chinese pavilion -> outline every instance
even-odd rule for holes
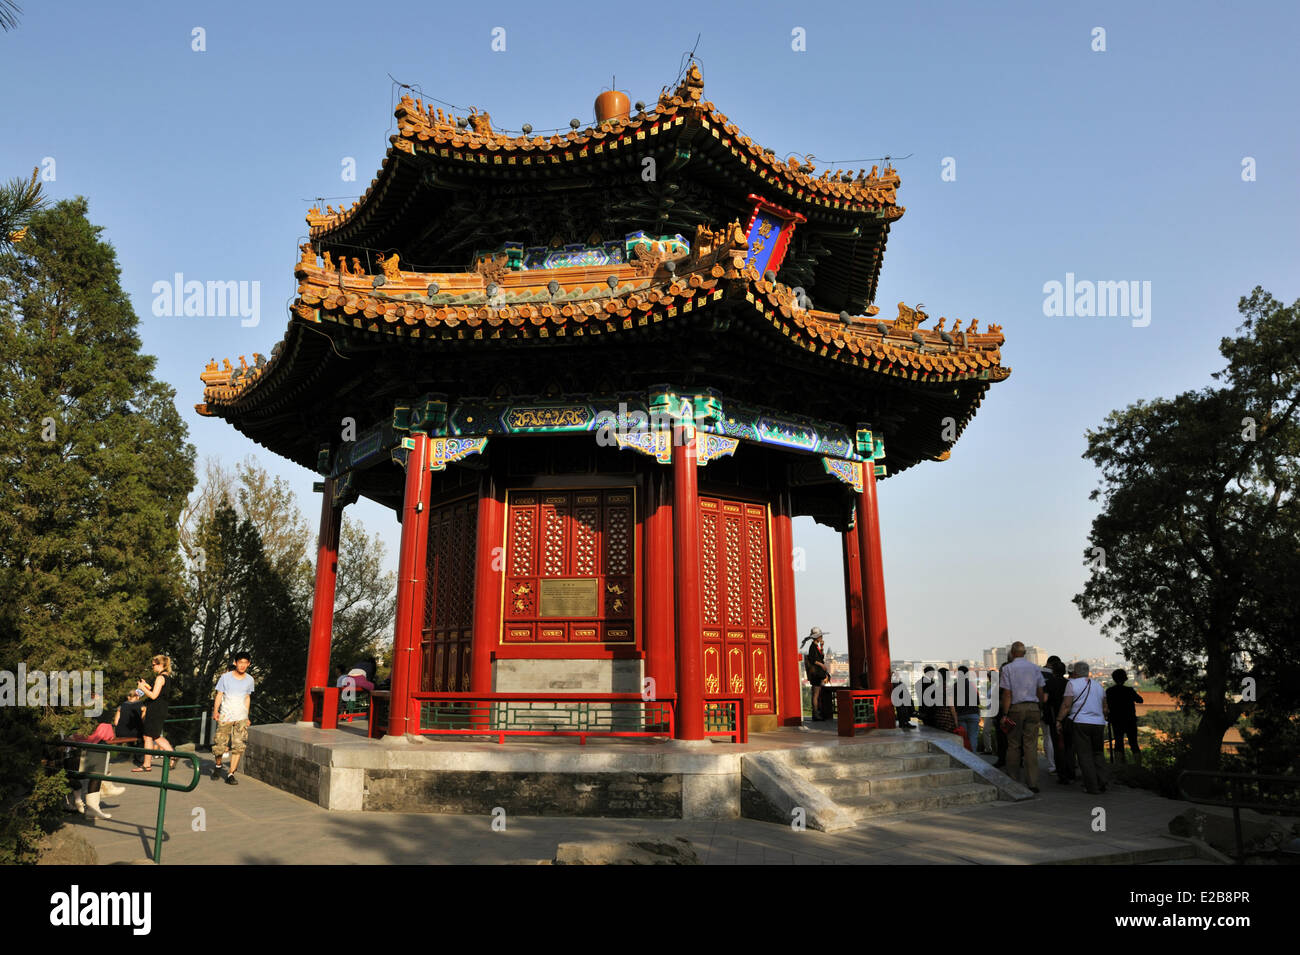
[[[890,656],[877,511],[877,481],[926,460],[944,461],[993,382],[1005,379],[999,326],[923,327],[927,314],[899,303],[897,318],[879,318],[874,299],[889,226],[902,215],[895,170],[821,171],[758,146],[704,98],[699,68],[692,64],[680,85],[649,108],[608,91],[597,100],[595,125],[555,135],[505,134],[481,111],[459,118],[404,96],[381,172],[351,209],[311,209],[288,329],[267,360],[207,368],[201,414],[222,418],[259,444],[323,475],[323,496],[304,719],[315,719],[328,676],[336,555],[342,508],[361,495],[393,508],[402,522],[388,733],[419,731],[419,700],[452,693],[647,693],[672,703],[677,738],[701,739],[712,700],[737,700],[753,730],[801,722],[801,671],[792,562],[792,517],[806,514],[842,533],[851,671],[888,698]],[[880,725],[894,725],[886,703]]]

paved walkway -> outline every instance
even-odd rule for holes
[[[194,793],[169,793],[163,855],[165,864],[496,864],[551,860],[560,841],[686,837],[706,864],[960,864],[1157,861],[1187,857],[1187,843],[1168,837],[1167,824],[1187,805],[1116,785],[1099,798],[1086,795],[1078,784],[1066,788],[1045,774],[1042,795],[1018,804],[1006,801],[949,810],[896,816],[832,834],[743,819],[709,822],[537,817],[506,817],[504,831],[493,831],[491,817],[408,813],[335,813],[246,777],[233,787],[204,776]],[[123,796],[103,800],[113,819],[91,822],[68,816],[97,851],[101,864],[147,861],[152,850],[158,791],[130,786]],[[1093,830],[1096,806],[1105,810],[1105,831]],[[130,765],[116,762],[114,775],[126,774]]]

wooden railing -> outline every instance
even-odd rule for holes
[[[495,736],[500,744],[508,736],[576,736],[583,745],[589,736],[614,737],[672,737],[674,729],[674,699],[646,700],[637,694],[439,693],[415,693],[411,698],[413,732],[424,735],[451,736]]]
[[[704,729],[706,737],[730,736],[733,743],[747,743],[747,718],[744,711],[744,699],[740,697],[707,698],[704,703],[705,711]]]
[[[838,736],[854,737],[859,730],[874,729],[879,727],[879,709],[881,692],[877,690],[839,689],[835,694]]]

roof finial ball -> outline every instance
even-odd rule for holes
[[[617,90],[606,90],[597,96],[594,107],[597,124],[602,124],[608,122],[627,119],[630,114],[630,99],[627,94]]]

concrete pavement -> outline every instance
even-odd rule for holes
[[[1168,836],[1167,824],[1188,805],[1114,784],[1104,796],[1088,797],[1079,785],[1064,788],[1045,772],[1041,796],[1024,802],[1001,802],[871,820],[849,830],[829,834],[750,820],[644,820],[504,816],[504,830],[494,830],[491,816],[329,811],[247,777],[234,787],[204,776],[192,794],[169,793],[163,859],[167,865],[239,864],[501,864],[553,859],[558,842],[685,837],[706,864],[955,864],[1196,861],[1190,843]],[[123,796],[103,801],[112,820],[69,819],[96,849],[101,863],[130,863],[150,858],[158,791],[130,786]],[[130,764],[114,763],[114,775],[126,775]]]

